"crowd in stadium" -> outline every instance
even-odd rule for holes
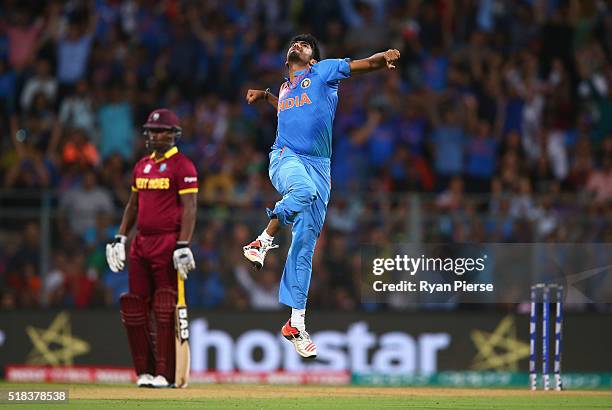
[[[152,109],[165,106],[179,114],[184,132],[178,147],[197,165],[200,179],[200,215],[193,247],[198,268],[187,281],[187,303],[208,308],[277,309],[278,282],[289,238],[285,236],[280,249],[269,253],[264,270],[255,274],[242,259],[242,247],[268,222],[263,209],[278,199],[267,177],[267,153],[275,137],[275,112],[267,104],[247,105],[244,99],[247,88],[277,90],[283,80],[287,39],[296,33],[311,32],[322,42],[324,56],[360,58],[388,48],[398,48],[403,54],[395,73],[342,82],[334,130],[333,187],[326,228],[315,253],[309,307],[351,310],[359,306],[360,244],[414,241],[411,218],[415,205],[421,222],[420,241],[577,242],[612,242],[612,14],[606,2],[593,0],[475,1],[334,0],[164,1],[121,0],[49,1],[5,0],[0,7],[0,187],[6,192],[28,192],[19,202],[22,207],[33,192],[52,192],[51,247],[47,272],[40,272],[40,220],[4,221],[0,241],[0,309],[36,306],[73,306],[81,308],[116,304],[119,294],[127,290],[127,275],[111,273],[104,259],[104,245],[112,238],[130,190],[132,165],[146,153],[140,127]]]

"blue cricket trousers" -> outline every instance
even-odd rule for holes
[[[279,303],[298,309],[305,309],[312,271],[312,259],[317,240],[322,230],[330,195],[331,186],[330,159],[297,154],[285,147],[281,149],[274,149],[269,155],[270,159],[269,174],[272,184],[283,197],[275,206],[272,211],[268,210],[268,216],[275,215],[282,226],[292,224],[292,240],[280,284],[279,291]]]

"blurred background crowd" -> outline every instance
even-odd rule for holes
[[[398,68],[342,82],[334,130],[333,191],[325,229],[316,251],[309,307],[352,310],[359,307],[360,246],[364,243],[419,242],[612,242],[612,23],[610,3],[602,0],[412,0],[255,0],[149,1],[143,0],[49,1],[5,0],[0,3],[0,308],[51,306],[93,307],[116,304],[119,294],[127,289],[127,275],[108,271],[103,248],[115,232],[130,189],[132,165],[146,153],[140,129],[151,109],[167,106],[180,116],[184,131],[178,147],[198,166],[200,181],[199,216],[193,248],[199,268],[189,278],[187,296],[190,306],[237,309],[277,309],[277,286],[290,237],[284,234],[279,251],[269,253],[264,271],[254,274],[243,261],[241,248],[266,226],[265,208],[279,198],[267,178],[267,154],[275,136],[275,112],[266,104],[248,106],[243,99],[248,88],[277,89],[284,80],[286,44],[295,33],[310,32],[321,40],[324,56],[360,58],[388,48],[398,48],[403,55]]]

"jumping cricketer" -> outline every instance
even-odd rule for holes
[[[322,230],[331,189],[330,163],[332,151],[332,129],[338,98],[339,82],[354,74],[365,73],[385,68],[393,69],[401,54],[398,50],[390,49],[360,60],[340,59],[321,59],[318,42],[311,34],[301,34],[291,40],[286,56],[289,78],[281,85],[278,98],[268,90],[247,90],[246,102],[266,101],[277,109],[278,121],[276,139],[270,152],[269,176],[274,187],[283,197],[272,210],[266,209],[270,220],[264,231],[251,243],[243,248],[245,257],[258,269],[262,268],[267,251],[277,247],[273,242],[274,237],[282,226],[292,225],[292,241],[287,257],[279,289],[279,302],[292,308],[291,317],[281,329],[282,336],[292,342],[299,355],[306,358],[315,358],[318,350],[305,329],[305,315],[308,291],[312,272],[312,258],[317,240]]]

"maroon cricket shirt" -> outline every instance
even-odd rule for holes
[[[155,160],[153,155],[142,158],[134,167],[132,191],[138,193],[138,204],[137,227],[138,233],[145,235],[151,235],[165,233],[180,232],[182,209],[180,195],[198,192],[197,172],[192,162],[185,156],[178,152],[177,147],[173,147],[164,154],[163,158]]]

